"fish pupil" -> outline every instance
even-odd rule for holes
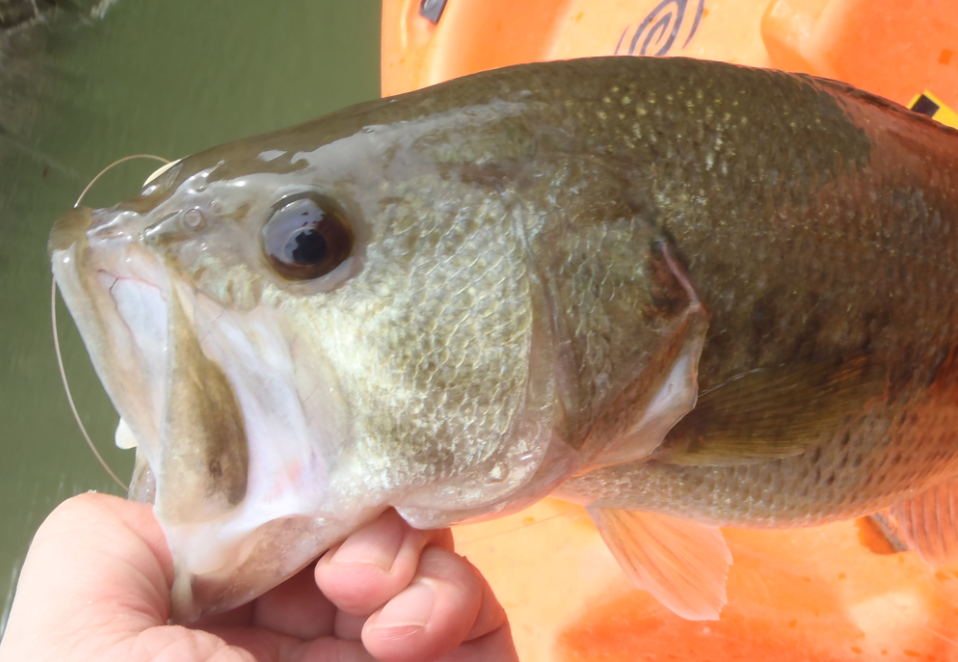
[[[349,257],[353,247],[354,239],[350,225],[344,213],[330,200],[312,192],[306,192],[282,199],[274,208],[261,233],[262,248],[269,263],[278,275],[288,280],[301,281],[318,278],[331,272]]]
[[[322,234],[311,228],[304,228],[290,237],[286,247],[286,252],[291,262],[302,265],[313,265],[321,263],[327,255],[328,247],[326,239]]]

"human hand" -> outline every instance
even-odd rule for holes
[[[484,579],[467,561],[453,552],[451,532],[413,530],[392,509],[358,531],[311,566],[248,605],[188,627],[168,625],[173,568],[169,548],[149,506],[91,492],[68,500],[59,506],[40,527],[25,560],[4,638],[0,644],[0,662],[122,660],[126,662],[251,662],[365,662],[377,659],[388,662],[517,660],[505,615]]]

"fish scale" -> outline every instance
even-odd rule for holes
[[[833,81],[704,61],[623,57],[522,65],[351,108],[308,123],[225,145],[183,159],[148,183],[139,196],[106,210],[75,210],[58,221],[49,243],[57,279],[108,392],[139,445],[134,495],[156,495],[155,508],[175,557],[174,618],[185,621],[241,604],[275,585],[389,506],[417,527],[432,527],[507,514],[550,494],[583,503],[629,578],[685,618],[717,618],[731,555],[717,526],[798,527],[880,511],[932,563],[958,544],[958,521],[926,526],[928,510],[958,488],[958,133],[873,96]],[[98,273],[124,278],[124,288],[104,289]],[[128,347],[140,371],[119,358],[113,347]],[[171,343],[164,345],[155,321],[167,320]]]

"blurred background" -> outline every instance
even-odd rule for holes
[[[29,2],[0,1],[0,634],[5,625],[19,569],[35,528],[62,499],[88,490],[121,493],[85,445],[64,397],[55,359],[50,321],[50,270],[46,253],[47,234],[57,216],[73,205],[84,186],[105,166],[128,154],[150,153],[174,159],[229,140],[298,123],[379,95],[380,0],[284,0],[280,2],[209,0]],[[117,415],[98,382],[67,310],[59,304],[60,337],[66,369],[81,417],[108,462],[125,481],[130,476],[133,454],[112,447]],[[95,186],[86,201],[93,206],[109,205],[134,193],[159,163],[143,160],[116,167]]]

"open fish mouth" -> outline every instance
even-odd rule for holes
[[[148,466],[135,475],[130,495],[150,494],[174,557],[177,573],[173,596],[174,619],[184,621],[249,600],[267,586],[295,572],[347,531],[322,512],[328,486],[326,461],[317,450],[315,421],[307,426],[306,415],[323,413],[304,405],[297,389],[294,366],[282,329],[262,310],[245,315],[225,309],[168,273],[159,257],[139,243],[146,220],[129,212],[77,209],[60,219],[51,236],[50,249],[55,276],[89,350],[96,371],[122,417],[118,437],[137,447],[138,464]]]
[[[446,238],[417,260],[406,254],[414,226],[402,221],[376,231],[366,219],[382,217],[381,204],[349,197],[381,183],[383,152],[375,132],[358,132],[356,139],[323,146],[334,160],[357,153],[373,159],[355,167],[363,185],[340,185],[341,169],[318,163],[298,170],[294,187],[256,161],[254,173],[222,171],[210,182],[220,158],[190,157],[179,175],[171,169],[134,200],[105,210],[74,209],[56,222],[49,245],[54,272],[98,374],[121,416],[117,437],[138,452],[131,497],[152,502],[174,559],[173,621],[186,622],[241,605],[281,582],[388,507],[394,507],[411,525],[426,529],[511,512],[544,497],[581,464],[585,452],[561,439],[554,426],[556,393],[551,318],[546,292],[527,286],[526,248],[503,228],[511,222],[500,212],[486,214],[497,222],[460,224],[455,214],[444,219]],[[343,200],[334,213],[350,216],[357,246],[333,271],[297,282],[273,268],[276,258],[261,241],[268,229],[283,231],[290,209],[315,215],[337,186]],[[454,298],[435,297],[434,272],[486,262],[490,250],[492,270],[453,269]]]

